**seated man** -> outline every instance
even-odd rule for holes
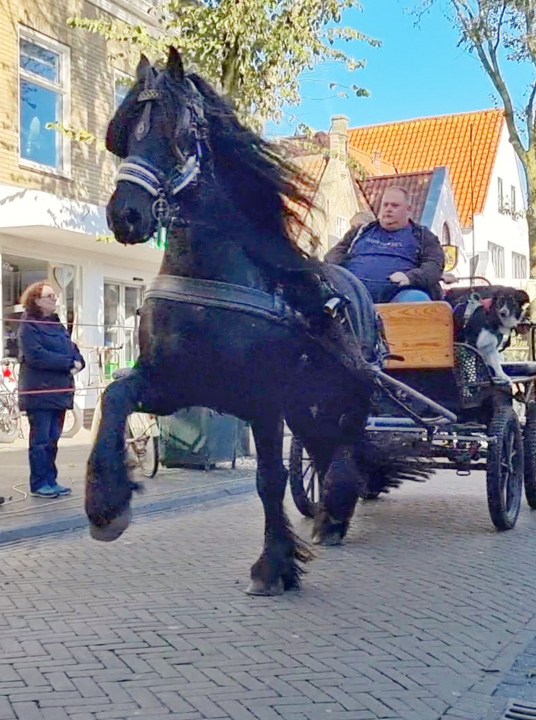
[[[379,219],[348,231],[342,240],[325,255],[325,262],[342,265],[362,281],[369,291],[375,303],[398,302],[416,302],[442,299],[440,283],[444,265],[444,255],[438,239],[429,229],[410,220],[410,199],[406,190],[398,186],[392,186],[385,191],[382,198]]]

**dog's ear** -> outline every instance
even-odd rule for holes
[[[530,301],[529,295],[523,290],[516,290],[516,299],[522,306],[528,304]]]

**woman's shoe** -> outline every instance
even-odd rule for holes
[[[59,494],[56,488],[51,486],[46,485],[41,487],[34,491],[31,491],[30,494],[35,497],[48,498],[56,498]]]
[[[58,496],[62,496],[71,494],[72,490],[73,489],[57,484],[55,484],[52,488],[56,493]]]

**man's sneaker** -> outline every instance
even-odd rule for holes
[[[59,494],[56,488],[46,485],[36,490],[31,492],[30,494],[35,497],[48,498],[56,498]]]
[[[57,484],[55,484],[52,488],[56,493],[56,494],[60,496],[67,495],[71,494],[72,490],[73,489]]]

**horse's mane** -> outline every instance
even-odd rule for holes
[[[307,254],[298,246],[297,239],[302,233],[311,248],[317,246],[317,238],[304,221],[314,207],[314,182],[283,155],[278,146],[265,140],[258,134],[241,123],[229,102],[218,94],[205,80],[194,72],[187,75],[202,96],[208,135],[207,139],[219,181],[224,183],[234,202],[248,219],[265,234],[279,236],[302,254]],[[109,126],[107,137],[107,148],[121,158],[127,155],[128,138],[135,118],[139,115],[140,105],[136,100],[144,82],[138,81],[117,111]],[[164,110],[166,117],[166,134],[172,139],[177,120],[178,108],[184,105],[185,96],[192,93],[186,82],[179,84],[170,80],[165,69],[157,84],[165,89]]]
[[[223,98],[199,75],[193,73],[188,76],[204,98],[204,110],[209,132],[209,140],[216,171],[232,189],[234,201],[253,224],[261,228],[265,232],[281,235],[292,245],[301,252],[296,239],[302,232],[314,248],[317,239],[304,220],[314,207],[314,182],[285,157],[276,145],[265,140],[258,134],[241,123],[229,102]]]

